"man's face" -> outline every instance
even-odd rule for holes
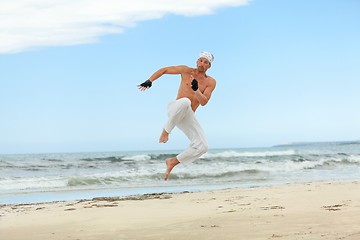
[[[211,66],[210,62],[205,58],[201,57],[197,60],[197,69],[201,72],[207,72],[205,71],[211,67]]]

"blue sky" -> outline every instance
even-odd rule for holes
[[[175,98],[179,82],[179,76],[164,76],[153,84],[149,91],[139,92],[136,86],[147,79],[156,69],[170,65],[183,65],[194,66],[200,51],[206,50],[213,53],[215,60],[207,73],[217,80],[217,86],[208,105],[198,109],[197,116],[207,135],[210,148],[231,148],[264,147],[291,142],[359,140],[360,126],[360,67],[360,0],[301,0],[165,1],[115,1],[111,0],[97,1],[91,0],[85,1],[55,0],[51,2],[40,0],[31,0],[24,3],[19,0],[5,0],[0,3],[0,110],[0,153],[74,152],[89,151],[159,150],[182,149],[188,145],[188,140],[176,129],[167,144],[159,144],[158,139],[166,119],[166,108],[168,103]]]

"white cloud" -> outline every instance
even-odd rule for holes
[[[99,37],[108,34],[120,33],[140,21],[162,18],[165,14],[174,14],[186,16],[193,16],[211,14],[217,9],[223,7],[246,5],[250,0],[148,0],[1,0],[0,5],[0,54],[5,53],[15,53],[38,47],[51,46],[72,45],[96,42]]]

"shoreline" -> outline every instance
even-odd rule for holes
[[[124,197],[103,197],[71,201],[61,201],[27,204],[12,204],[0,205],[0,238],[9,240],[16,239],[41,240],[56,239],[169,239],[179,240],[186,239],[236,239],[240,236],[244,239],[335,239],[355,240],[360,238],[360,181],[328,181],[284,184],[249,188],[233,188],[193,192],[144,194]]]
[[[214,191],[230,189],[236,189],[259,188],[275,186],[305,184],[311,182],[319,183],[326,182],[347,182],[358,181],[354,179],[346,179],[328,180],[326,179],[310,181],[280,182],[253,183],[231,184],[197,185],[192,186],[178,185],[169,186],[164,180],[164,186],[142,187],[116,188],[94,189],[73,190],[46,192],[34,192],[26,193],[8,194],[0,195],[0,207],[6,205],[26,205],[59,202],[66,202],[91,200],[95,198],[130,198],[144,195],[163,194],[165,193],[170,194],[193,193],[210,191]]]
[[[173,185],[169,182],[161,180],[162,183],[157,186],[141,187],[115,188],[93,189],[81,189],[61,191],[38,192],[18,193],[0,195],[0,205],[8,205],[31,204],[46,203],[66,201],[86,200],[90,200],[97,197],[127,197],[141,195],[163,193],[175,194],[185,192],[189,192],[193,193],[198,192],[229,189],[244,188],[253,188],[289,184],[289,182],[280,182],[272,181],[260,183],[262,182],[255,183],[255,182],[244,183],[201,185]],[[290,184],[302,183],[304,182],[294,182]],[[328,180],[320,180],[324,182]],[[351,182],[351,179],[347,180]],[[347,181],[346,179],[341,181]]]

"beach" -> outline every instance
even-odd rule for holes
[[[100,239],[104,240],[123,239],[171,239],[175,240],[186,239],[297,239],[337,239],[354,240],[360,239],[360,181],[327,181],[285,184],[245,188],[234,188],[194,192],[146,194],[122,197],[103,197],[86,200],[62,201],[43,203],[19,204],[4,204],[0,206],[0,239],[13,240],[18,239],[37,240],[64,239],[83,240]]]

